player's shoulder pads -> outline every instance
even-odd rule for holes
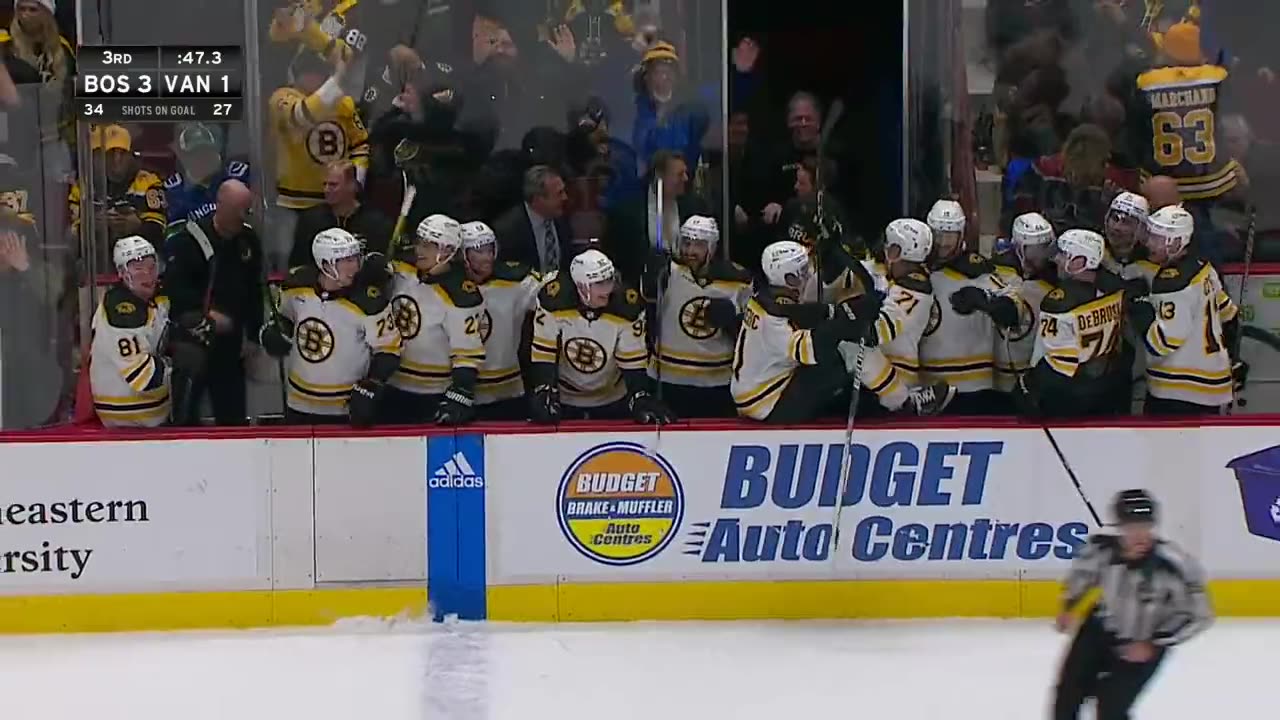
[[[1152,282],[1152,293],[1173,293],[1185,289],[1198,275],[1205,263],[1194,256],[1188,255],[1172,266],[1161,268],[1156,274]]]
[[[1090,284],[1069,281],[1060,283],[1045,295],[1041,303],[1041,311],[1057,314],[1066,313],[1083,304],[1095,299],[1095,288]]]
[[[496,279],[515,282],[520,282],[530,275],[531,269],[529,265],[516,261],[500,261],[495,263],[493,273],[493,277]]]
[[[611,314],[628,322],[634,322],[644,311],[644,304],[639,291],[633,287],[618,286],[610,296],[610,300],[603,313]]]
[[[995,266],[990,260],[978,253],[969,253],[960,256],[951,262],[950,267],[960,272],[970,279],[975,279],[994,272]]]
[[[929,277],[924,271],[913,271],[905,276],[894,280],[894,283],[913,291],[920,293],[933,295],[933,288]]]
[[[708,277],[714,281],[730,282],[748,284],[752,283],[752,275],[746,268],[739,264],[728,260],[718,259],[711,263],[708,269]]]
[[[313,265],[309,264],[294,267],[290,269],[286,276],[282,285],[282,290],[286,290],[308,288],[314,287],[318,279],[318,270]]]
[[[112,328],[131,329],[145,327],[148,317],[148,305],[122,284],[118,284],[111,287],[104,296],[103,302],[104,312],[108,323]]]
[[[467,278],[464,270],[455,264],[440,279],[438,283],[455,307],[466,309],[477,307],[483,303],[483,297],[475,283]]]
[[[576,289],[571,282],[565,282],[560,276],[546,283],[538,294],[538,303],[545,311],[552,312],[574,309],[577,304]]]

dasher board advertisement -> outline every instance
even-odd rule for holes
[[[0,594],[138,592],[152,590],[249,589],[270,587],[270,453],[268,440],[4,444],[0,450]]]
[[[492,436],[486,438],[490,585],[537,583],[559,578],[569,581],[642,581],[692,579],[1027,579],[1058,579],[1078,547],[1098,528],[1041,428],[984,428],[855,430],[847,485],[842,480],[842,430],[706,432],[665,432],[655,452],[653,432]],[[1188,476],[1219,460],[1225,492],[1235,493],[1225,457],[1206,460],[1197,428],[1059,429],[1053,432],[1097,511],[1107,520],[1111,498],[1121,489],[1147,486],[1163,501],[1163,530],[1192,550],[1200,545],[1200,497]],[[835,530],[837,497],[843,495],[838,538]],[[1248,537],[1242,520],[1233,534]]]

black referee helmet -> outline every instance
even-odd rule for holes
[[[1120,525],[1135,523],[1157,523],[1157,503],[1151,494],[1145,489],[1131,489],[1122,491],[1116,495],[1113,505],[1113,510],[1116,523]]]

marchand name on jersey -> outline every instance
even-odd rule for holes
[[[1077,316],[1077,329],[1082,332],[1104,325],[1110,325],[1121,321],[1122,305],[1118,302],[1103,306]]]
[[[1216,103],[1216,87],[1204,87],[1175,91],[1157,91],[1150,93],[1150,99],[1153,108],[1159,110],[1186,107],[1209,107]]]

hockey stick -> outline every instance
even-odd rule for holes
[[[833,524],[832,559],[838,557],[841,518],[844,505],[843,500],[850,481],[853,429],[861,394],[861,374],[866,351],[866,341],[859,342],[852,372],[851,396],[847,413],[840,476],[841,480],[834,513]],[[861,262],[856,261],[851,271],[863,286],[865,292],[875,292],[875,284],[866,268]],[[869,332],[876,332],[873,321]]]
[[[1085,505],[1097,527],[1104,527],[1099,514],[1086,494],[1075,472],[1048,425],[1042,418],[1037,418],[1040,428],[1058,457],[1061,466],[1067,474],[1079,496]],[[1030,395],[1025,383],[1025,375],[1030,369],[1017,370],[1015,366],[1016,388],[1029,397]],[[1006,354],[1010,359],[1010,364],[1014,365],[1010,339],[1004,335]]]
[[[402,171],[402,176],[405,188],[399,214],[394,226],[388,250],[390,257],[394,257],[402,250],[401,243],[407,220],[416,196],[417,190],[415,186],[409,182],[406,172]]]
[[[1238,313],[1243,312],[1244,304],[1247,294],[1247,284],[1251,274],[1256,235],[1256,206],[1251,203],[1249,207],[1249,217],[1247,229],[1243,271],[1240,288],[1236,304]],[[1247,399],[1236,395],[1234,379],[1233,380],[1233,403],[1227,407],[1227,414],[1231,414],[1233,407],[1247,407]],[[1243,326],[1235,339],[1235,346],[1232,350],[1231,358],[1239,358],[1244,335]]]
[[[820,132],[814,181],[815,191],[815,220],[818,227],[818,236],[815,240],[815,268],[818,281],[817,302],[824,302],[823,293],[824,287],[823,280],[821,243],[825,234],[825,206],[826,180],[824,170],[830,137],[844,112],[843,99],[837,98],[832,104]]]
[[[663,400],[662,359],[662,317],[664,292],[662,278],[662,269],[658,268],[655,276],[654,349],[656,364],[656,383],[655,394],[657,403],[661,408]],[[655,247],[660,262],[666,262],[664,249],[663,234],[665,221],[664,206],[664,181],[659,174],[656,178],[656,200]],[[653,447],[648,450],[647,454],[655,457],[660,447],[663,422],[663,418],[657,418]]]

